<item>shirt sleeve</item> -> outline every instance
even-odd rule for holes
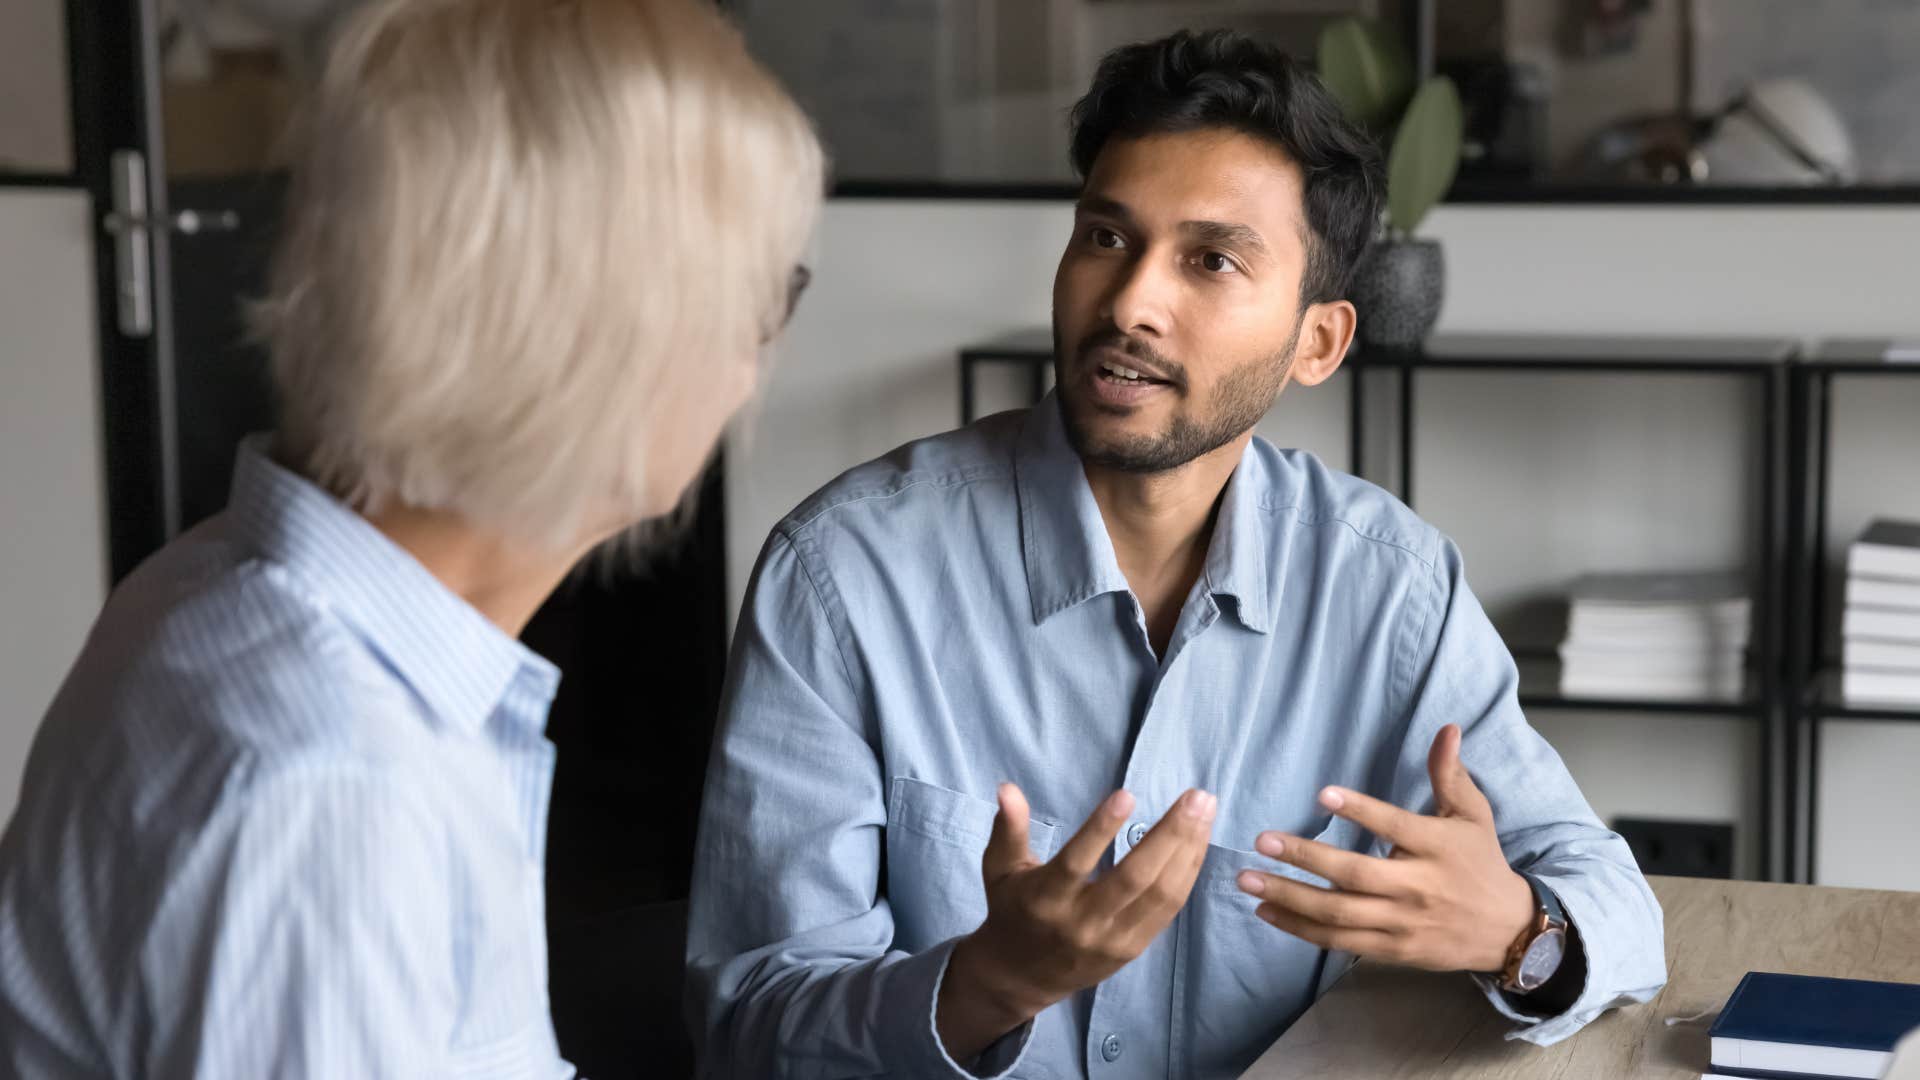
[[[1555,894],[1578,933],[1587,964],[1586,984],[1566,1012],[1545,1017],[1524,1012],[1489,977],[1476,980],[1494,1008],[1517,1024],[1507,1037],[1547,1046],[1571,1035],[1610,1008],[1650,1000],[1666,982],[1663,913],[1624,840],[1599,821],[1555,750],[1528,724],[1518,704],[1518,673],[1509,651],[1467,585],[1459,552],[1452,543],[1441,539],[1425,610],[1415,615],[1414,643],[1398,673],[1407,683],[1408,725],[1394,768],[1391,799],[1397,804],[1430,812],[1435,802],[1426,763],[1434,737],[1447,722],[1463,727],[1462,760],[1492,806],[1503,849],[1512,867],[1537,875]]]
[[[154,1014],[142,1055],[148,1076],[415,1077],[447,1074],[458,1004],[447,840],[427,806],[395,776],[343,766],[287,769],[216,812],[171,879],[142,953],[143,997]]]
[[[792,538],[776,531],[763,552],[736,628],[728,685],[707,780],[696,857],[688,944],[689,1012],[703,1077],[873,1076],[990,1077],[1013,1069],[1025,1049],[1031,1025],[1013,1033],[965,1068],[946,1053],[934,1028],[934,1006],[954,941],[914,954],[891,949],[895,926],[883,891],[884,784],[871,718],[835,625],[845,619],[831,580],[815,574]]]

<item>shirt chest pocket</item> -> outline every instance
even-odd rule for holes
[[[1329,960],[1318,947],[1267,924],[1254,914],[1258,901],[1237,888],[1237,875],[1248,867],[1325,888],[1326,880],[1254,852],[1211,844],[1177,931],[1175,991],[1180,998],[1173,1038],[1177,1077],[1236,1076],[1253,1062],[1315,998],[1320,977]],[[1368,851],[1366,832],[1351,822],[1336,817],[1311,838],[1320,843],[1350,851]]]
[[[889,793],[886,839],[886,892],[895,922],[894,948],[916,953],[977,928],[987,913],[980,866],[997,813],[997,803],[909,777],[894,778]],[[1029,822],[1029,846],[1036,860],[1050,859],[1060,841],[1060,826],[1035,814]]]

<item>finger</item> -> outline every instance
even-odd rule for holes
[[[997,792],[999,807],[988,844],[982,858],[983,881],[991,885],[1032,862],[1029,845],[1030,807],[1019,787],[1012,783],[1002,783]]]
[[[1054,858],[1049,865],[1055,869],[1061,885],[1077,888],[1092,874],[1120,826],[1133,809],[1134,801],[1130,793],[1120,790],[1110,795],[1086,820],[1081,827]]]
[[[1155,886],[1146,890],[1114,916],[1114,933],[1124,936],[1135,954],[1143,952],[1185,906],[1205,862],[1207,847],[1203,842],[1188,855],[1176,858],[1165,867]]]
[[[1255,847],[1258,852],[1324,878],[1343,890],[1380,896],[1395,897],[1405,895],[1405,868],[1403,864],[1276,832],[1266,832],[1256,839]]]
[[[1346,788],[1328,787],[1320,793],[1321,804],[1336,815],[1356,823],[1397,848],[1406,848],[1416,852],[1425,850],[1436,823],[1395,805]]]
[[[1370,957],[1397,962],[1401,956],[1402,943],[1396,935],[1377,930],[1340,928],[1318,923],[1275,905],[1262,903],[1255,910],[1255,915],[1278,929],[1324,949],[1347,952],[1359,957]]]
[[[1180,881],[1190,867],[1197,876],[1217,809],[1217,797],[1196,788],[1185,793],[1131,852],[1111,871],[1086,890],[1081,900],[1083,914],[1093,918],[1114,917],[1141,901],[1156,898],[1163,904],[1171,902],[1176,912],[1183,903],[1193,881]]]
[[[1271,874],[1249,869],[1241,872],[1235,880],[1240,889],[1272,906],[1325,926],[1351,930],[1374,930],[1393,932],[1403,925],[1398,905],[1393,901],[1378,897],[1323,888]]]
[[[1471,778],[1459,755],[1463,736],[1459,725],[1447,724],[1437,735],[1430,750],[1429,771],[1435,794],[1437,810],[1441,815],[1459,817],[1478,822],[1492,822],[1491,805]]]

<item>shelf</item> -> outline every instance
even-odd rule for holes
[[[1051,362],[1053,352],[1052,332],[1048,329],[1031,329],[1012,333],[988,342],[965,347],[960,352],[961,361],[966,362],[982,360],[1039,363]]]
[[[1842,696],[1840,672],[1827,669],[1814,680],[1806,705],[1808,715],[1820,719],[1852,720],[1898,722],[1920,722],[1920,704],[1908,703],[1889,703],[1849,702]]]
[[[1520,675],[1519,702],[1525,710],[1545,709],[1598,712],[1639,712],[1697,716],[1736,716],[1758,718],[1766,714],[1766,705],[1754,691],[1756,679],[1749,673],[1747,694],[1739,698],[1700,700],[1568,697],[1561,694],[1559,688],[1560,663],[1552,656],[1515,655]]]
[[[1823,343],[1800,364],[1813,373],[1822,375],[1843,374],[1900,375],[1920,376],[1920,362],[1888,360],[1884,354],[1893,341],[1883,338],[1834,339]]]
[[[1798,345],[1786,338],[1585,337],[1534,335],[1439,334],[1418,350],[1356,348],[1351,359],[1362,367],[1441,369],[1493,369],[1506,370],[1687,373],[1758,373],[1779,369],[1794,357]]]
[[[1524,710],[1554,710],[1600,712],[1637,712],[1703,716],[1759,718],[1764,711],[1759,702],[1750,696],[1744,699],[1720,701],[1695,701],[1562,697],[1556,693],[1531,694],[1523,691],[1518,699]]]

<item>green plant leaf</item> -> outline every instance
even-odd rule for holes
[[[1397,132],[1389,154],[1387,183],[1390,225],[1399,232],[1411,234],[1451,186],[1460,164],[1464,131],[1463,111],[1456,87],[1447,76],[1438,76],[1426,82],[1416,93]]]
[[[1317,69],[1322,82],[1340,102],[1348,118],[1368,130],[1379,134],[1392,126],[1414,89],[1413,69],[1403,45],[1375,21],[1348,16],[1328,24],[1320,34],[1317,47]]]

